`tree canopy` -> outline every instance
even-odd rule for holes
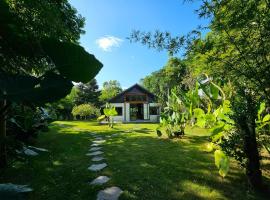
[[[100,106],[99,95],[100,97],[100,91],[98,86],[97,83],[96,79],[94,79],[89,82],[84,84],[82,83],[80,83],[76,86],[77,90],[77,95],[75,101],[76,104],[78,105],[88,103],[90,103],[96,106]]]
[[[121,92],[122,92],[122,89],[120,83],[116,80],[109,80],[111,81],[107,81],[103,83],[103,88],[102,88],[100,97],[99,97],[101,102],[107,102],[107,101]]]

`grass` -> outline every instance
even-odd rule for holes
[[[50,127],[50,132],[41,134],[37,142],[36,146],[48,149],[50,152],[41,154],[37,157],[31,158],[26,162],[17,162],[0,176],[0,182],[10,182],[18,184],[29,184],[35,191],[28,196],[29,200],[84,199],[95,199],[98,191],[110,186],[117,186],[124,190],[124,192],[119,199],[138,200],[170,200],[183,199],[187,200],[196,199],[267,199],[257,194],[253,193],[247,189],[246,181],[244,173],[233,160],[231,164],[230,174],[224,179],[220,177],[214,164],[213,155],[204,151],[207,143],[207,130],[195,128],[194,129],[188,128],[186,136],[181,139],[176,139],[170,140],[164,137],[158,138],[155,133],[156,124],[117,124],[113,130],[104,125],[99,125],[93,122],[54,122]],[[90,158],[84,155],[88,152],[92,139],[91,134],[94,132],[104,136],[120,132],[119,136],[114,137],[106,142],[103,148],[108,166],[102,172],[94,173],[87,170],[87,167],[91,165]],[[105,186],[91,186],[87,183],[99,175],[106,175],[112,178]],[[269,173],[265,173],[266,175],[265,179],[269,181]]]

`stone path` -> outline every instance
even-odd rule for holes
[[[95,151],[93,152],[85,154],[88,156],[96,156],[104,153],[101,151]]]
[[[101,147],[93,147],[88,151],[97,151],[103,148]]]
[[[100,164],[93,164],[89,167],[88,168],[89,170],[94,171],[99,171],[108,166],[107,165],[106,163],[102,163]]]
[[[100,144],[94,143],[90,146],[97,147],[95,146],[100,146]]]
[[[100,176],[98,177],[91,182],[90,184],[93,185],[101,185],[106,183],[111,179],[109,177],[105,176]]]
[[[93,143],[100,144],[105,143],[107,141],[105,140],[94,140]]]
[[[91,160],[95,162],[96,162],[106,159],[104,157],[100,156],[96,156],[91,159]]]
[[[116,187],[109,187],[111,188],[107,188],[104,190],[99,191],[98,195],[97,196],[97,200],[117,200],[123,191],[120,188]]]
[[[97,172],[101,171],[108,166],[103,160],[105,160],[106,159],[102,156],[104,153],[102,150],[102,145],[107,141],[101,136],[97,136],[99,135],[95,133],[94,135],[93,133],[93,142],[90,147],[89,152],[85,155],[89,156],[93,156],[91,160],[93,162],[98,162],[103,161],[102,163],[92,164],[89,168],[88,166],[88,170],[95,172]],[[110,188],[105,188],[105,189],[98,192],[97,196],[97,200],[118,200],[118,199],[123,191],[118,187],[108,187]],[[109,177],[100,175],[92,181],[91,180],[90,185],[94,185],[101,186],[109,181],[110,179]],[[112,135],[108,135],[104,137],[108,138],[108,139],[115,136],[119,136],[119,134],[114,134]]]

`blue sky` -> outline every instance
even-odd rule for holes
[[[123,88],[125,88],[139,82],[139,80],[152,72],[162,68],[167,61],[168,57],[167,52],[158,52],[154,49],[150,49],[140,44],[130,43],[126,38],[130,36],[132,30],[151,31],[159,30],[164,31],[168,31],[175,35],[181,35],[186,34],[193,29],[202,24],[207,24],[206,20],[199,19],[194,10],[199,8],[199,3],[183,3],[183,0],[70,0],[70,2],[86,20],[85,30],[86,34],[82,35],[80,42],[83,47],[89,52],[93,54],[105,65],[96,78],[100,87],[104,81],[111,80],[118,80]]]

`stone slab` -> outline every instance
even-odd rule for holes
[[[95,162],[98,162],[105,159],[104,157],[100,156],[96,156],[91,159],[91,160]]]
[[[97,147],[101,145],[101,144],[94,143],[90,145],[92,146],[90,147]]]
[[[98,192],[97,199],[98,200],[118,200],[118,199],[123,191],[118,187],[109,187],[111,188],[107,188]]]
[[[97,151],[103,148],[101,147],[93,147],[88,150],[90,151]]]
[[[44,152],[48,152],[48,150],[43,148],[40,148],[32,146],[29,146],[27,147],[38,151]]]
[[[85,154],[88,156],[95,156],[103,154],[105,152],[100,151],[97,151],[89,153]]]
[[[101,144],[107,141],[105,140],[94,140],[93,143]]]
[[[106,183],[110,180],[110,178],[106,176],[100,176],[98,177],[91,182],[90,184],[93,185],[102,185]]]
[[[99,171],[105,168],[106,166],[107,168],[107,164],[106,163],[103,163],[99,164],[92,164],[89,168],[88,166],[88,170],[93,171]]]

